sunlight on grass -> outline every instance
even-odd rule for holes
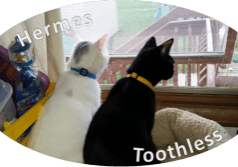
[[[110,47],[110,51],[112,51],[116,49],[136,35],[138,33],[142,31],[149,26],[155,22],[156,20],[154,17],[157,11],[157,5],[159,4],[152,2],[146,2],[127,0],[117,0],[118,12],[119,27],[119,31],[116,34],[113,39],[113,45],[111,49]]]

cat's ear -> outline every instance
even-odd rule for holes
[[[154,47],[156,47],[156,41],[155,37],[151,37],[145,44],[143,48]]]
[[[106,34],[96,42],[93,44],[99,49],[100,53],[106,41],[108,35]]]
[[[161,49],[162,54],[166,55],[167,54],[168,54],[172,46],[174,39],[172,38],[168,40],[162,44],[162,51]]]

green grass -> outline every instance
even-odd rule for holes
[[[183,65],[182,64],[178,64],[178,73],[182,73],[182,69]],[[188,66],[189,65],[185,64],[185,75],[188,71]],[[197,73],[197,64],[195,64],[194,69],[194,73]]]
[[[182,73],[182,67],[183,65],[182,64],[178,64],[178,73]],[[173,76],[171,79],[167,80],[168,85],[169,84],[173,84]],[[188,66],[189,65],[185,64],[185,75],[188,71]],[[197,73],[197,64],[195,64],[194,71],[194,73]]]
[[[108,84],[107,78],[105,81],[104,79],[104,84]]]
[[[167,81],[168,84],[173,84],[173,77],[168,80]]]
[[[157,3],[149,2],[145,2],[126,0],[119,0],[117,1],[118,7],[119,29],[127,31],[129,33],[137,33],[143,30],[147,27],[151,25],[152,23],[156,21],[156,20],[154,17],[157,11]]]
[[[157,5],[159,4],[152,2],[145,2],[129,0],[117,0],[118,11],[119,31],[118,31],[113,39],[113,45],[110,49],[110,51],[112,51],[116,49],[136,35],[138,33],[142,31],[149,26],[155,22],[156,20],[154,17],[157,11]]]
[[[158,3],[148,2],[139,1],[129,0],[117,0],[118,9],[123,10],[141,9],[142,9],[154,8],[155,6],[154,5]]]
[[[116,78],[117,80],[121,79],[121,72],[119,71],[117,72],[116,73]]]

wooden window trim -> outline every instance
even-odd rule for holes
[[[167,107],[172,108],[177,108],[192,112],[203,117],[217,122],[221,125],[223,126],[234,127],[238,127],[238,95],[226,95],[204,94],[182,93],[173,93],[159,92],[155,92],[156,102],[156,111]],[[101,95],[102,101],[102,103],[106,100],[108,95],[110,91],[108,90],[104,90]]]

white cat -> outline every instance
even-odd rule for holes
[[[43,153],[47,155],[65,160],[82,163],[84,163],[83,156],[83,149],[86,135],[88,128],[93,116],[100,106],[100,98],[101,92],[98,81],[93,78],[103,70],[107,65],[109,60],[109,56],[105,51],[105,42],[108,35],[105,35],[94,44],[87,42],[81,42],[77,45],[76,45],[72,56],[68,64],[71,68],[80,69],[84,68],[82,74],[73,70],[68,70],[62,73],[57,82],[54,93],[43,107],[40,113],[39,119],[37,121],[34,125],[31,131],[28,143],[28,147],[36,151]],[[82,76],[86,74],[86,70],[88,70],[88,76]]]

